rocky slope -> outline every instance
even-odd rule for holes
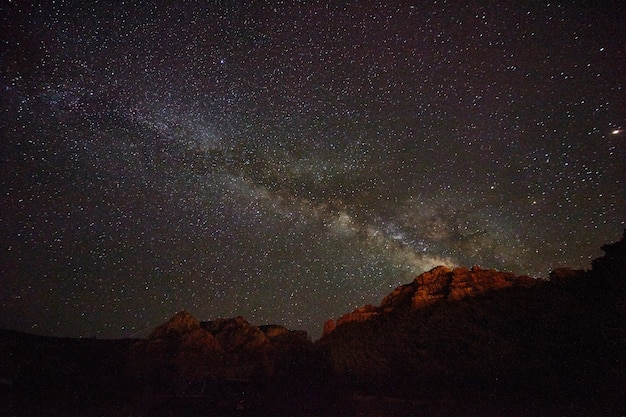
[[[278,361],[285,356],[285,351],[294,350],[303,350],[312,344],[306,332],[289,330],[281,326],[274,325],[259,327],[252,325],[242,317],[223,318],[212,321],[201,322],[186,311],[181,311],[173,316],[169,321],[155,328],[148,338],[135,343],[131,350],[131,362],[135,368],[134,372],[147,378],[152,382],[161,383],[182,378],[190,378],[210,375],[227,378],[256,378],[273,376]]]
[[[326,334],[316,343],[331,365],[334,374],[339,375],[360,393],[408,398],[428,404],[433,414],[445,409],[442,414],[462,414],[471,408],[479,415],[499,410],[505,414],[532,415],[581,414],[583,409],[591,415],[617,415],[626,411],[622,396],[626,383],[626,233],[620,242],[603,246],[604,256],[594,261],[592,271],[583,271],[563,268],[553,271],[548,280],[533,280],[495,271],[437,268],[418,277],[411,283],[398,287],[377,306],[365,306],[340,318],[335,325],[327,323]]]
[[[344,323],[365,321],[381,314],[386,314],[396,311],[413,311],[444,300],[453,301],[478,295],[486,292],[515,286],[520,287],[533,287],[538,281],[526,276],[517,277],[513,274],[489,269],[485,269],[475,266],[470,269],[464,268],[450,269],[444,266],[439,266],[416,277],[413,282],[398,287],[383,299],[378,307],[369,305],[356,309],[352,312],[341,316],[336,322],[331,319],[324,324],[324,335],[330,333],[335,327]]]
[[[626,364],[626,231],[621,241],[603,246],[605,255],[593,261],[589,272],[562,268],[553,271],[545,281],[479,268],[436,268],[395,289],[376,306],[366,306],[327,323],[325,335],[313,344],[305,332],[291,331],[279,325],[255,326],[240,317],[201,322],[185,311],[179,312],[143,340],[105,340],[48,338],[0,330],[0,415],[162,415],[161,401],[178,381],[209,377],[217,381],[236,380],[252,381],[261,407],[249,415],[295,416],[456,415],[625,415]],[[191,410],[175,408],[172,415],[183,415]]]

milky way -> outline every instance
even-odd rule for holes
[[[626,59],[625,6],[619,2],[546,5],[442,1],[413,7],[409,2],[270,3],[246,5],[233,2],[135,3],[63,2],[40,6],[9,2],[0,6],[2,25],[0,221],[0,327],[61,336],[140,337],[182,308],[203,320],[241,315],[254,324],[277,323],[319,336],[324,321],[367,303],[377,304],[392,288],[437,265],[477,265],[542,277],[555,267],[589,268],[601,245],[621,237],[625,218],[626,139],[624,135]]]

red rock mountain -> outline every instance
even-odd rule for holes
[[[538,281],[527,276],[515,276],[514,274],[490,269],[485,269],[475,266],[470,269],[464,268],[450,269],[444,266],[439,266],[416,277],[411,283],[399,286],[382,300],[380,306],[366,305],[342,316],[336,321],[330,320],[325,323],[324,330],[324,335],[330,333],[337,326],[347,322],[361,322],[381,314],[390,313],[396,310],[413,311],[443,300],[454,301],[491,291],[514,286],[525,287],[534,286]]]
[[[603,246],[604,256],[593,261],[591,270],[555,269],[545,281],[492,270],[438,267],[395,289],[376,306],[368,305],[327,323],[326,334],[313,344],[305,332],[287,330],[281,326],[253,326],[241,317],[202,322],[183,310],[155,329],[146,340],[116,340],[50,338],[0,330],[0,415],[133,415],[140,416],[217,415],[212,409],[199,414],[192,403],[171,403],[173,391],[182,382],[209,378],[213,381],[242,380],[253,382],[251,401],[257,406],[243,415],[286,417],[320,415],[337,417],[352,416],[514,415],[523,416],[566,415],[626,415],[624,399],[626,379],[626,230],[621,241]]]
[[[148,339],[154,339],[179,336],[186,333],[197,331],[201,329],[200,322],[189,313],[184,310],[174,315],[168,322],[166,322],[156,327],[149,336]]]
[[[188,312],[183,310],[173,316],[170,320],[154,329],[147,339],[136,342],[131,351],[131,362],[139,374],[144,374],[149,379],[159,379],[161,375],[166,378],[211,375],[226,377],[241,377],[248,378],[259,374],[272,375],[283,353],[312,344],[306,332],[289,330],[281,326],[274,325],[258,327],[252,325],[242,317],[222,318],[211,321],[200,322]]]

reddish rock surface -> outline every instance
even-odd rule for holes
[[[175,315],[167,322],[155,328],[144,343],[147,351],[158,351],[165,347],[171,348],[173,346],[180,350],[193,350],[204,353],[219,351],[223,349],[217,338],[208,331],[202,328],[200,322],[189,313],[183,310]]]
[[[334,320],[332,319],[330,319],[324,323],[324,325],[323,334],[325,335],[331,332],[336,328],[336,324]]]
[[[525,276],[516,276],[511,273],[488,269],[482,269],[477,266],[470,268],[459,268],[451,269],[445,266],[439,266],[416,277],[413,282],[398,287],[385,297],[379,306],[366,305],[342,316],[337,321],[329,320],[324,327],[324,334],[328,334],[341,324],[349,322],[360,322],[368,320],[377,315],[391,312],[397,309],[412,311],[432,304],[440,300],[448,300],[453,301],[473,296],[489,291],[515,286],[529,287],[537,284],[538,280]]]
[[[202,322],[202,327],[211,333],[220,343],[227,352],[235,352],[245,350],[249,350],[270,349],[270,343],[268,337],[257,327],[252,325],[242,317],[240,317],[218,319],[214,321],[206,322]]]
[[[198,410],[188,397],[176,402],[172,395],[181,383],[198,380],[252,382],[251,401],[257,408],[246,409],[246,415],[262,416],[499,415],[626,415],[623,398],[626,363],[626,230],[621,241],[603,246],[605,255],[593,261],[591,270],[555,269],[547,282],[492,270],[438,267],[393,290],[378,306],[368,305],[327,324],[327,335],[313,344],[304,331],[292,331],[276,325],[253,326],[241,317],[200,322],[184,310],[156,328],[146,340],[115,340],[52,338],[0,329],[1,398],[0,415],[105,415],[109,416],[234,415],[239,409],[222,413],[211,409]]]
[[[163,374],[168,378],[177,377],[193,377],[209,375],[233,378],[248,378],[261,375],[272,375],[276,367],[286,352],[313,344],[305,331],[292,331],[278,325],[254,326],[242,317],[224,318],[201,322],[186,311],[181,311],[173,316],[169,321],[155,328],[146,340],[137,341],[131,350],[131,363],[143,375]]]
[[[356,309],[351,313],[344,315],[337,320],[336,326],[348,322],[359,322],[368,320],[372,317],[380,313],[380,308],[372,305],[365,305],[367,306],[360,307]]]
[[[148,339],[155,339],[167,337],[174,337],[200,329],[200,322],[189,313],[187,311],[183,310],[172,317],[169,321],[156,327],[149,336]]]

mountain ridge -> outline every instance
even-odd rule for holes
[[[451,269],[445,266],[438,266],[415,277],[412,282],[397,287],[389,294],[384,297],[379,306],[367,305],[356,309],[352,312],[342,315],[336,322],[331,319],[325,323],[323,336],[327,335],[339,325],[349,322],[368,320],[377,315],[390,313],[396,310],[405,310],[412,311],[440,301],[455,301],[487,292],[514,286],[527,287],[535,285],[540,282],[540,279],[534,279],[527,276],[516,276],[512,273],[499,271],[492,269],[483,269],[477,265],[470,269],[461,267]]]
[[[217,384],[241,381],[252,384],[257,406],[249,415],[266,416],[489,415],[624,415],[626,408],[622,398],[626,382],[626,229],[620,241],[602,246],[605,255],[594,260],[590,270],[554,269],[547,279],[535,279],[489,269],[437,267],[394,289],[378,306],[366,305],[327,323],[324,335],[314,342],[304,331],[293,331],[278,325],[254,326],[242,317],[200,321],[184,309],[156,328],[144,339],[109,340],[54,338],[0,330],[0,415],[61,415],[70,410],[77,415],[102,415],[103,406],[109,415],[192,415],[194,410],[180,404],[169,414],[164,403],[182,381],[210,378]]]

